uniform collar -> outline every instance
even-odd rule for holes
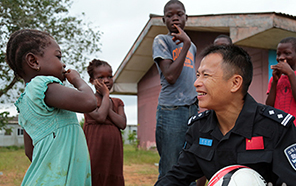
[[[242,109],[239,115],[235,125],[233,129],[229,132],[234,133],[243,136],[249,139],[252,137],[253,124],[255,117],[258,103],[247,93],[245,97],[244,98],[244,104]],[[220,130],[219,129],[217,123],[218,123],[215,112],[212,109],[209,114],[211,116],[207,118],[207,120],[206,124],[202,127],[200,131],[203,133],[207,133],[211,131],[213,136],[217,136]],[[220,133],[222,136],[221,132]]]
[[[245,137],[249,139],[251,139],[252,136],[253,126],[256,114],[258,104],[253,98],[253,97],[248,94],[247,94],[244,99],[244,105],[241,112],[240,113],[235,125],[231,132],[238,134]]]

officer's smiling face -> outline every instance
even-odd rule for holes
[[[199,106],[203,108],[211,109],[216,111],[224,108],[227,104],[231,98],[231,78],[227,80],[223,77],[224,73],[222,67],[222,62],[223,60],[221,54],[215,53],[211,53],[203,58],[201,62],[200,66],[197,71],[197,78],[194,85],[198,94]]]

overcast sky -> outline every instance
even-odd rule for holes
[[[84,11],[85,15],[84,19],[88,22],[92,22],[92,26],[99,27],[99,30],[103,32],[100,43],[101,43],[101,51],[95,57],[109,62],[115,72],[149,19],[150,13],[154,14],[163,15],[163,8],[167,1],[168,0],[73,0],[72,8],[70,10],[71,15],[78,16]],[[296,15],[296,0],[206,0],[183,0],[186,10],[187,15],[201,15],[208,14],[231,13],[269,12],[279,12],[292,15]],[[137,101],[135,96],[111,96],[115,97],[119,97],[125,102],[125,109],[129,124],[137,124],[137,112],[136,103]]]

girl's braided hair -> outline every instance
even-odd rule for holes
[[[7,44],[6,53],[6,61],[7,63],[14,72],[15,77],[20,77],[22,78],[24,74],[23,67],[23,63],[25,60],[26,55],[29,53],[34,53],[32,54],[43,56],[45,47],[49,45],[50,43],[50,38],[52,38],[52,36],[46,32],[30,29],[25,29],[14,32],[11,36]]]

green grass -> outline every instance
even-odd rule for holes
[[[156,150],[145,150],[141,149],[135,150],[135,147],[134,147],[130,145],[124,145],[124,163],[125,165],[138,164],[149,164],[154,165],[154,164],[159,162],[159,156]]]
[[[11,147],[0,147],[0,186],[9,186],[20,185],[24,175],[26,171],[30,164],[30,162],[26,156],[24,151],[24,147],[17,147],[13,146]],[[148,164],[153,165],[159,161],[159,156],[157,151],[149,151],[138,149],[137,151],[134,146],[130,145],[124,145],[124,165],[132,165],[136,164],[141,165],[144,167]],[[150,168],[145,168],[138,171],[139,174],[145,176],[143,175],[156,174],[157,176],[157,169],[153,170]]]
[[[23,147],[19,148],[20,147],[0,147],[0,171],[7,171],[14,170],[18,171],[22,169],[27,169],[30,163],[30,162],[25,155]]]
[[[26,156],[25,157],[24,149],[23,147],[19,148],[20,147],[11,146],[13,147],[0,147],[0,173],[1,171],[0,180],[0,185],[20,185],[23,177],[26,171],[30,164],[30,162]]]

